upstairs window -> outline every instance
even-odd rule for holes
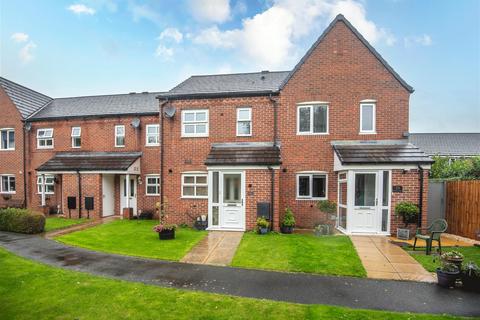
[[[316,134],[328,134],[328,106],[323,104],[316,105],[302,105],[298,107],[297,116],[297,134],[301,135]]]
[[[146,145],[149,146],[159,146],[159,124],[149,124],[151,125],[146,125]]]
[[[8,128],[4,129],[0,129],[0,150],[14,150],[15,148],[15,138],[14,129]]]
[[[80,148],[81,146],[81,127],[72,127],[71,135],[72,143],[72,148]]]
[[[237,111],[237,136],[251,136],[252,134],[252,109],[250,108],[238,108]]]
[[[125,147],[125,126],[123,125],[119,125],[115,126],[115,147]]]
[[[0,175],[0,193],[15,193],[16,189],[15,182],[15,176],[13,175]]]
[[[182,113],[182,137],[207,137],[209,130],[209,114],[208,110],[183,110]]]
[[[322,200],[327,198],[327,175],[322,173],[302,173],[297,175],[297,199],[303,199]]]
[[[158,175],[147,175],[146,178],[146,195],[150,195],[155,196],[160,195],[160,176]]]
[[[376,114],[375,116],[376,111],[376,107],[375,103],[370,102],[368,103],[361,103],[360,106],[360,133],[372,134],[376,133],[375,123],[376,121]]]
[[[38,129],[37,132],[37,148],[40,149],[49,149],[53,148],[54,144],[53,133],[53,129],[51,128],[47,128],[49,129]]]
[[[55,180],[53,175],[45,175],[45,194],[54,194],[54,190]],[[43,185],[43,176],[41,175],[37,177],[37,190],[40,195],[42,193]]]

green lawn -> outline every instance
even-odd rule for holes
[[[157,287],[138,283],[109,279],[52,267],[18,257],[0,248],[0,259],[2,267],[0,274],[0,302],[2,319],[83,319],[107,320],[116,319],[320,319],[401,319],[444,320],[460,318],[446,316],[362,310],[320,305],[303,305],[245,298],[199,292]]]
[[[74,225],[80,224],[89,221],[85,218],[77,219],[71,219],[59,217],[50,217],[46,219],[45,228],[45,232],[53,231],[54,230],[61,229]]]
[[[425,250],[421,251],[421,249],[414,252],[411,247],[405,249],[410,253],[413,258],[423,265],[425,269],[431,272],[435,272],[437,267],[440,266],[440,260],[438,255],[425,255]],[[443,247],[441,253],[454,250],[461,252],[464,256],[464,264],[471,261],[475,263],[480,267],[480,247]]]
[[[69,245],[77,246],[93,250],[140,257],[153,258],[178,261],[196,244],[207,234],[205,231],[198,231],[188,228],[178,228],[176,231],[176,238],[173,240],[159,240],[158,234],[152,231],[153,226],[159,223],[154,220],[116,220],[111,222],[80,231],[57,237],[56,240]]]
[[[232,262],[232,266],[261,269],[287,271],[349,276],[366,277],[366,272],[350,240],[347,236],[333,236],[317,237],[313,235],[305,234],[287,234],[270,233],[266,235],[259,235],[252,232],[244,234],[240,245]]]

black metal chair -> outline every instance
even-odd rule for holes
[[[426,255],[430,254],[432,249],[432,245],[433,241],[437,241],[439,249],[439,253],[441,254],[441,234],[447,230],[448,224],[445,219],[436,219],[431,225],[426,228],[417,228],[417,231],[415,237],[413,249],[415,251],[417,240],[418,239],[424,240],[426,243]],[[426,230],[426,234],[422,234],[422,230]]]

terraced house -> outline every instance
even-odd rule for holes
[[[385,234],[394,233],[399,222],[392,209],[398,201],[409,200],[418,203],[422,212],[419,223],[426,221],[428,171],[432,160],[408,141],[409,120],[409,97],[413,90],[343,16],[339,14],[292,71],[193,76],[167,92],[50,99],[34,113],[14,121],[22,133],[21,121],[25,122],[25,140],[26,174],[14,181],[17,185],[25,178],[27,204],[32,207],[53,207],[71,217],[88,216],[94,218],[111,215],[137,215],[145,211],[154,211],[156,202],[168,203],[169,220],[178,223],[192,223],[197,216],[207,215],[209,230],[248,230],[254,227],[257,216],[262,215],[271,220],[274,229],[278,229],[285,207],[292,208],[299,226],[311,227],[319,223],[332,224],[345,233],[362,233]],[[318,200],[331,199],[339,204],[337,214],[324,214],[315,207]],[[7,173],[11,165],[2,160],[0,174]],[[0,127],[14,127],[3,123]]]

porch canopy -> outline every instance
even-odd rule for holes
[[[236,166],[245,165],[276,166],[281,165],[280,148],[272,143],[219,143],[215,144],[212,144],[210,152],[207,157],[205,164],[208,166],[215,166],[213,165],[221,166],[238,165]]]
[[[65,173],[72,172],[95,172],[124,173],[140,174],[140,168],[138,159],[142,156],[142,152],[67,152],[65,153],[58,153],[52,158],[40,166],[36,170],[39,172]]]

